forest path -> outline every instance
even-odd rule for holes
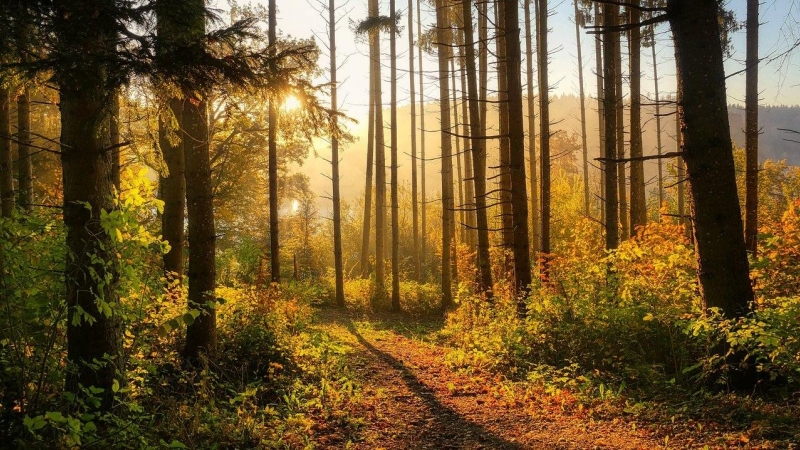
[[[404,321],[398,317],[364,318],[340,311],[325,309],[318,311],[315,324],[335,339],[352,348],[346,357],[348,365],[362,384],[363,411],[359,411],[366,423],[359,436],[360,440],[351,448],[364,449],[589,449],[599,448],[638,449],[663,447],[664,442],[622,421],[596,421],[577,408],[571,408],[569,397],[538,396],[488,373],[465,373],[452,370],[445,365],[446,348],[424,340],[435,328],[435,324]]]

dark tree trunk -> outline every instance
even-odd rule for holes
[[[680,107],[683,130],[685,160],[688,172],[692,204],[700,291],[706,308],[718,307],[726,317],[733,318],[746,316],[753,297],[740,207],[737,194],[734,160],[732,155],[722,50],[717,12],[717,0],[669,0],[669,21],[673,31],[679,83],[683,94]]]
[[[508,92],[508,78],[506,36],[506,0],[495,0],[496,38],[498,100],[499,128],[500,139],[499,144],[499,198],[501,210],[502,245],[505,253],[514,247],[513,241],[514,237],[512,203],[512,186],[510,168],[510,146],[508,138],[509,117]],[[505,272],[511,270],[510,259],[505,257]]]
[[[450,95],[448,61],[450,54],[449,47],[451,40],[451,35],[446,0],[436,0],[437,31],[437,45],[440,97],[442,174],[442,254],[441,277],[442,301],[441,307],[443,312],[453,308],[452,279],[452,240],[454,203],[453,194],[452,149],[451,138],[449,134],[451,128],[450,111]]]
[[[550,134],[549,91],[549,76],[548,17],[547,0],[537,0],[539,6],[537,18],[539,81],[540,142],[541,188],[541,248],[542,274],[547,274],[547,262],[551,249],[550,234],[551,204],[551,175]]]
[[[586,122],[586,111],[584,85],[582,46],[580,35],[580,31],[581,17],[578,5],[578,0],[574,0],[574,9],[576,32],[577,55],[578,63],[579,87],[581,118],[581,132],[582,142],[583,164],[584,203],[584,213],[586,217],[590,217],[590,198],[589,175],[589,163]]]
[[[414,45],[413,0],[408,0],[408,30],[409,52],[409,87],[411,130],[411,185],[412,207],[412,224],[413,246],[412,251],[413,279],[418,282],[420,281],[419,235],[419,213],[418,196],[417,143],[416,104],[415,62]]]
[[[112,103],[112,111],[110,127],[110,142],[112,149],[112,177],[113,183],[118,193],[121,191],[121,173],[122,169],[121,164],[121,149],[120,126],[120,104],[119,93],[113,96]]]
[[[758,86],[759,54],[759,0],[747,0],[747,26],[746,87],[746,123],[745,127],[746,139],[746,175],[745,238],[748,250],[755,256],[757,252],[758,236],[758,174],[759,168],[758,153],[759,120],[758,116],[759,98]]]
[[[475,193],[475,206],[478,244],[477,251],[477,265],[478,269],[477,292],[483,294],[487,299],[491,299],[493,295],[492,290],[493,286],[489,248],[488,221],[486,201],[486,146],[481,127],[481,105],[479,101],[475,63],[475,52],[471,8],[470,1],[463,1],[462,6],[462,11],[465,29],[464,30],[465,41],[464,46],[467,77],[470,123],[472,142],[473,165]]]
[[[18,152],[18,180],[19,184],[18,199],[18,204],[25,212],[30,213],[33,208],[33,185],[30,123],[30,102],[29,98],[30,92],[28,87],[26,86],[17,98],[17,130]]]
[[[0,195],[1,213],[2,217],[10,217],[13,213],[15,204],[13,178],[13,158],[11,148],[10,131],[10,97],[8,88],[0,88]]]
[[[635,237],[638,227],[644,226],[647,221],[647,214],[644,172],[644,162],[640,159],[643,155],[643,149],[641,119],[641,32],[640,28],[636,27],[630,31],[629,38],[630,89],[631,95],[630,120],[630,155],[633,160],[631,164],[630,235]],[[631,5],[628,9],[629,17],[629,23],[639,23],[641,15],[638,8],[641,0],[630,0]]]
[[[505,17],[506,35],[507,79],[509,115],[510,171],[512,186],[513,223],[515,291],[517,298],[517,314],[523,318],[527,312],[527,298],[530,292],[532,277],[528,229],[528,214],[527,179],[525,171],[525,142],[522,87],[521,76],[521,57],[519,19],[517,0],[506,0]],[[544,13],[540,16],[546,16],[546,0],[542,0]]]
[[[463,28],[466,26],[462,23],[462,29],[459,33],[460,78],[461,92],[462,120],[462,134],[464,142],[464,168],[465,202],[464,206],[465,212],[465,242],[469,249],[475,248],[476,244],[476,222],[474,198],[475,198],[473,153],[470,136],[471,135],[468,99],[467,100],[468,92],[466,78],[466,71],[465,42]]]
[[[66,302],[68,307],[67,332],[67,359],[72,368],[67,372],[66,391],[81,395],[81,386],[102,388],[100,410],[110,410],[114,400],[113,383],[123,379],[124,368],[121,360],[122,340],[122,326],[116,289],[117,267],[113,241],[100,223],[100,211],[112,209],[111,154],[108,150],[108,133],[102,130],[108,125],[111,108],[109,101],[109,68],[80,62],[75,65],[61,65],[54,75],[59,84],[61,120],[61,154],[67,250],[70,254],[65,268]],[[71,1],[62,0],[55,3],[55,37],[58,43],[57,52],[71,53],[77,51],[90,52],[87,62],[113,51],[108,44],[114,41],[116,26],[113,16],[92,14],[93,10]],[[105,8],[114,7],[111,0],[97,3]]]
[[[480,124],[481,136],[486,136],[487,128],[487,117],[488,105],[487,101],[488,85],[488,48],[489,43],[488,32],[488,7],[490,0],[477,2],[479,14],[478,21],[478,88],[479,92]]]
[[[603,58],[604,100],[603,107],[605,131],[604,160],[603,164],[605,175],[605,211],[606,249],[616,249],[619,244],[619,231],[617,167],[613,161],[617,154],[617,103],[619,98],[616,88],[618,75],[615,62],[619,32],[610,32],[604,35],[603,46]],[[616,26],[618,21],[618,6],[610,4],[605,4],[603,10],[604,24],[606,28],[612,28]]]
[[[163,257],[165,274],[180,282],[184,273],[185,213],[186,205],[186,192],[184,142],[184,132],[180,129],[172,131],[178,133],[179,142],[169,142],[170,125],[160,119],[159,124],[159,143],[168,172],[167,177],[160,177],[160,185],[161,197],[164,202],[162,218],[162,237],[169,243],[170,249]],[[183,101],[174,97],[169,103],[170,113],[174,115],[176,124],[183,124]]]
[[[454,234],[454,239],[458,236],[456,245],[465,243],[466,231],[466,218],[464,190],[465,181],[463,176],[461,138],[454,135],[455,147],[456,170],[455,175],[457,188],[458,200],[457,206],[458,212],[458,220],[454,225],[459,234]],[[458,111],[458,97],[457,88],[455,59],[451,58],[450,62],[451,72],[450,70],[452,89],[452,105],[453,109],[452,114],[452,132],[457,133],[461,124]]]
[[[280,269],[279,213],[277,145],[277,114],[276,101],[273,97],[269,102],[268,123],[268,172],[270,227],[270,247],[271,283],[280,283],[281,274]],[[268,27],[270,54],[273,58],[276,53],[276,47],[277,40],[276,35],[277,21],[275,0],[269,0],[268,9]]]
[[[536,153],[536,102],[534,90],[534,76],[533,63],[534,59],[533,44],[533,26],[530,8],[532,0],[525,0],[524,10],[526,56],[527,98],[528,120],[529,173],[530,185],[529,191],[530,199],[531,233],[532,260],[537,260],[540,247],[540,228],[538,182],[538,169]]]
[[[597,91],[599,134],[599,144],[598,153],[601,157],[605,155],[605,144],[606,140],[605,133],[605,121],[604,104],[605,100],[604,89],[604,75],[602,35],[598,33],[595,37],[595,63]],[[606,198],[605,185],[605,170],[601,167],[600,174],[600,200],[601,222],[605,227],[606,219],[606,210],[604,202]],[[594,2],[595,25],[600,25],[603,21],[599,2]]]
[[[338,106],[337,85],[336,31],[335,0],[329,0],[329,18],[330,56],[331,108],[333,113],[331,119],[334,130],[331,141],[332,190],[334,238],[335,299],[336,305],[340,307],[345,307],[343,266],[342,259],[342,238],[340,184],[339,161],[339,143],[336,135]]]

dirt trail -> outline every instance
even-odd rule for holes
[[[663,447],[663,442],[624,422],[595,421],[579,413],[565,412],[564,405],[570,402],[562,398],[557,406],[552,399],[540,402],[524,392],[516,392],[512,385],[488,374],[466,374],[453,371],[444,364],[445,348],[410,338],[389,327],[377,330],[373,323],[362,321],[344,313],[327,310],[319,311],[317,322],[332,336],[354,348],[348,355],[348,365],[358,375],[363,386],[366,425],[361,434],[362,440],[352,448],[363,449],[591,449],[599,448],[642,449]]]

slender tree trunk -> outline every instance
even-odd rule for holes
[[[415,76],[414,33],[413,8],[413,0],[408,0],[408,30],[409,52],[409,77],[411,120],[411,184],[412,206],[412,232],[413,236],[412,263],[414,271],[413,276],[414,281],[420,282],[419,234],[419,207],[418,202],[417,139],[416,108],[416,102],[415,91],[416,85],[414,77]]]
[[[370,272],[370,266],[369,262],[372,213],[373,178],[374,160],[375,128],[375,98],[374,94],[375,78],[374,65],[370,62],[370,86],[368,116],[367,153],[366,177],[363,224],[362,231],[362,240],[360,265],[361,267],[361,278],[368,279]]]
[[[539,82],[540,136],[541,182],[541,238],[542,266],[541,270],[543,274],[547,274],[547,260],[551,250],[550,234],[551,206],[551,171],[550,138],[549,81],[548,10],[547,0],[537,0],[539,5],[537,19]]]
[[[20,94],[17,98],[17,112],[18,168],[19,196],[18,203],[26,213],[30,213],[33,209],[33,184],[32,165],[31,142],[30,126],[31,122],[30,117],[30,90],[26,85]]]
[[[615,41],[619,39],[619,32],[610,32],[605,34],[603,39],[604,93],[603,111],[604,115],[605,134],[604,159],[603,164],[605,175],[605,205],[606,249],[616,249],[619,244],[619,232],[617,167],[613,161],[617,154],[617,104],[619,96],[616,90],[618,74],[615,62],[618,45]],[[604,4],[603,9],[604,24],[606,28],[614,28],[617,24],[619,7],[611,4]]]
[[[453,185],[452,162],[452,147],[451,138],[448,133],[451,128],[450,113],[450,97],[448,61],[450,55],[449,48],[451,37],[446,0],[436,0],[437,34],[437,45],[440,97],[442,172],[442,260],[441,273],[442,303],[441,307],[443,312],[453,307],[452,282],[452,257],[451,250],[453,243]]]
[[[659,157],[663,154],[662,131],[662,123],[660,97],[659,82],[657,54],[656,49],[655,26],[651,26],[651,31],[652,41],[651,46],[653,65],[654,82],[655,96],[656,122],[657,131],[656,135],[657,139],[657,154]],[[658,167],[658,188],[659,210],[663,205],[665,200],[663,170],[663,161],[660,157],[657,161]],[[650,0],[650,6],[654,8],[655,0]]]
[[[595,36],[595,63],[597,91],[599,144],[598,153],[601,156],[605,156],[605,144],[606,140],[605,133],[605,121],[604,104],[605,100],[604,89],[604,75],[602,35],[598,33]],[[600,200],[601,222],[605,227],[606,219],[606,210],[604,202],[607,197],[605,190],[605,170],[601,165],[600,176]],[[594,7],[595,23],[600,25],[603,21],[601,7],[599,2],[595,2]]]
[[[186,91],[185,96],[183,115],[184,140],[189,252],[188,283],[188,305],[190,310],[197,310],[201,313],[187,328],[184,356],[192,364],[197,366],[201,355],[213,356],[216,344],[216,314],[215,310],[216,266],[215,260],[216,238],[209,147],[209,131],[207,99],[194,92]],[[187,31],[193,39],[201,39],[205,33],[205,0],[194,0],[190,5],[190,27]],[[269,173],[277,173],[274,161],[270,161]],[[270,14],[272,36],[274,39],[274,14]],[[270,196],[277,198],[277,190],[270,189]],[[271,0],[271,12],[276,11]],[[270,133],[275,129],[270,125]],[[275,106],[271,103],[271,110]]]
[[[741,213],[738,198],[728,119],[724,69],[716,0],[669,0],[670,22],[673,31],[679,83],[683,94],[680,105],[681,117],[684,124],[684,149],[689,178],[693,212],[700,293],[706,308],[718,307],[726,317],[732,318],[745,316],[753,299]]]
[[[587,217],[591,217],[590,210],[590,196],[589,173],[589,163],[586,122],[586,111],[584,85],[582,46],[580,35],[581,16],[578,5],[578,0],[574,0],[574,7],[576,36],[578,67],[580,104],[581,112],[581,133],[582,141],[583,163],[584,204],[584,212]]]
[[[530,197],[531,237],[532,260],[537,260],[540,247],[540,224],[538,186],[538,170],[536,152],[536,108],[534,88],[533,51],[533,27],[530,8],[531,3],[538,0],[525,0],[524,5],[525,38],[526,50],[526,67],[528,123],[529,171],[530,187],[529,191]]]
[[[514,237],[512,203],[512,188],[510,168],[510,146],[508,138],[509,109],[507,92],[508,88],[507,60],[505,12],[506,6],[505,0],[495,0],[496,40],[496,53],[498,97],[499,131],[500,136],[499,145],[499,195],[501,210],[502,246],[507,255],[505,259],[505,272],[511,271],[511,261],[507,252],[514,247],[513,241]]]
[[[478,245],[477,252],[477,265],[478,269],[477,292],[482,294],[488,299],[492,299],[492,278],[489,248],[488,221],[486,201],[486,145],[481,127],[481,104],[479,100],[475,62],[475,53],[471,7],[471,1],[465,0],[462,4],[462,9],[465,41],[464,46],[467,77],[470,122],[473,160],[475,195],[474,199],[476,216]]]
[[[270,226],[270,249],[271,283],[280,283],[281,274],[280,267],[279,224],[278,172],[277,151],[277,106],[273,97],[269,100],[268,123],[268,174],[269,196]],[[269,0],[268,7],[268,34],[270,49],[270,54],[273,58],[276,54],[276,47],[277,40],[276,36],[277,20],[276,4],[275,0]]]
[[[532,277],[528,228],[528,214],[527,179],[525,171],[525,142],[521,72],[521,57],[519,19],[517,0],[507,0],[505,11],[507,71],[508,78],[509,122],[510,168],[512,187],[513,221],[515,292],[517,296],[517,314],[522,317],[527,314],[527,298],[530,293]],[[546,16],[546,0],[542,0],[541,16]],[[543,31],[547,30],[545,21]]]
[[[625,159],[625,135],[624,112],[625,108],[623,94],[622,51],[622,40],[619,34],[615,40],[616,49],[615,47],[614,59],[616,79],[615,78],[616,131],[617,146],[616,151],[616,159]],[[617,174],[618,192],[617,192],[619,204],[618,211],[621,230],[621,235],[625,237],[629,236],[629,229],[628,204],[626,184],[627,180],[626,169],[626,163],[616,163]],[[619,17],[615,20],[619,23]]]
[[[169,138],[169,124],[160,119],[159,124],[159,143],[168,172],[168,176],[160,178],[160,186],[161,196],[164,203],[162,218],[162,237],[169,243],[170,249],[163,257],[165,274],[181,282],[184,272],[185,215],[186,203],[186,190],[184,146],[186,142],[185,135],[182,129],[175,130],[181,139],[173,144]],[[183,100],[174,98],[169,101],[169,108],[176,119],[175,123],[183,124]]]
[[[399,231],[398,162],[397,99],[397,67],[396,34],[393,28],[390,37],[390,98],[391,108],[390,112],[391,120],[390,138],[391,142],[390,152],[391,156],[391,212],[392,242],[391,246],[392,272],[392,285],[391,308],[394,312],[400,312],[400,282]],[[395,0],[390,0],[390,16],[394,25],[395,14]]]
[[[631,102],[630,115],[630,154],[632,159],[643,157],[643,148],[641,118],[641,32],[640,28],[636,27],[629,32],[629,53]],[[635,236],[638,228],[647,224],[647,218],[646,195],[644,173],[644,162],[640,159],[631,162],[631,187],[630,216],[630,236]],[[641,15],[639,10],[640,0],[630,0],[631,5],[628,9],[629,23],[639,23]]]
[[[464,30],[465,26],[462,18],[459,33],[459,48],[460,70],[462,131],[464,152],[464,185],[465,191],[464,195],[465,237],[464,241],[470,249],[476,247],[476,237],[475,230],[476,226],[475,207],[474,200],[475,196],[473,162],[473,153],[470,136],[470,124],[469,109],[467,97],[466,74],[466,66]]]
[[[748,249],[755,257],[757,253],[758,241],[758,173],[759,169],[758,156],[758,146],[759,124],[758,112],[759,104],[758,93],[759,47],[759,0],[747,0],[747,20],[746,93],[746,123],[745,127],[746,139],[746,175],[745,238]]]
[[[385,280],[385,254],[386,232],[386,164],[383,113],[381,68],[380,59],[380,39],[379,32],[375,31],[372,36],[371,45],[371,52],[373,56],[372,63],[375,70],[375,105],[376,123],[375,127],[376,137],[375,151],[376,155],[376,252],[375,264],[377,300],[384,299],[386,295]],[[370,0],[370,16],[376,18],[379,14],[378,0]]]
[[[487,120],[488,104],[487,100],[488,88],[488,51],[489,47],[488,28],[488,6],[491,0],[479,0],[477,5],[479,17],[478,18],[478,80],[481,136],[486,136],[487,128]]]
[[[99,410],[110,410],[114,401],[113,384],[124,379],[124,368],[121,356],[122,346],[122,326],[116,287],[117,271],[114,243],[99,221],[101,211],[112,210],[111,155],[107,150],[109,133],[102,131],[108,124],[111,107],[108,103],[109,67],[79,62],[74,65],[58,66],[55,79],[60,80],[61,144],[61,157],[63,180],[63,213],[66,230],[66,245],[69,256],[64,271],[67,311],[67,359],[74,369],[67,371],[66,390],[83,397],[81,386],[101,388]],[[92,15],[93,10],[71,1],[55,1],[55,36],[59,50],[68,52],[89,51],[87,62],[112,51],[108,44],[114,41],[116,25],[111,15]],[[114,2],[107,0],[97,3],[104,8],[112,8]]]
[[[421,229],[420,244],[420,258],[421,276],[420,281],[425,281],[425,272],[423,268],[427,259],[427,225],[426,178],[425,165],[426,151],[425,103],[424,98],[424,77],[422,47],[417,45],[417,50],[419,65],[419,92],[420,114],[420,127],[421,131],[420,146],[420,182],[421,186],[420,193],[421,201],[420,210],[420,225]],[[422,24],[420,5],[421,0],[417,0],[417,35],[422,36]],[[415,159],[414,163],[416,166],[417,162]]]
[[[676,171],[677,181],[677,213],[679,223],[684,226],[684,231],[687,235],[691,232],[688,223],[685,204],[686,191],[685,193],[685,183],[688,181],[686,177],[685,162],[684,157],[678,157],[676,162],[677,166]],[[675,121],[676,128],[675,132],[676,148],[676,152],[680,153],[684,150],[683,145],[683,132],[680,117],[680,105],[682,101],[682,96],[680,83],[678,83],[676,94]]]
[[[344,280],[342,256],[342,236],[339,155],[339,144],[336,130],[338,121],[337,70],[336,45],[336,33],[335,0],[329,0],[328,10],[329,14],[330,62],[330,70],[332,123],[334,130],[331,137],[332,200],[333,204],[334,248],[335,292],[335,301],[337,306],[345,307],[344,288]]]
[[[466,221],[464,193],[464,182],[462,166],[462,157],[461,138],[456,136],[454,138],[455,144],[456,174],[456,180],[458,199],[458,223],[455,224],[458,231],[458,235],[457,243],[465,243],[466,229],[465,227]],[[453,119],[451,132],[457,134],[460,123],[458,109],[458,96],[457,89],[455,60],[452,57],[450,60],[452,92]],[[456,234],[454,234],[454,239],[456,238]]]
[[[110,142],[112,149],[112,181],[118,193],[121,191],[121,146],[120,129],[119,125],[120,121],[120,102],[119,93],[113,96],[112,103],[112,111],[110,127]]]
[[[6,218],[12,216],[15,204],[14,196],[13,175],[13,160],[10,137],[11,133],[10,126],[10,97],[9,90],[4,87],[0,87],[0,190],[1,216]]]

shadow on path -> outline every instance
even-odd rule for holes
[[[346,328],[370,353],[399,373],[410,391],[424,402],[435,422],[434,430],[422,429],[421,441],[439,445],[430,448],[479,448],[486,447],[494,449],[520,449],[525,448],[519,444],[507,441],[493,434],[482,426],[470,421],[451,408],[441,403],[432,390],[424,383],[419,380],[413,372],[404,363],[388,353],[380,350],[365,339],[356,328],[352,320],[346,319]],[[436,434],[430,436],[432,430]]]

